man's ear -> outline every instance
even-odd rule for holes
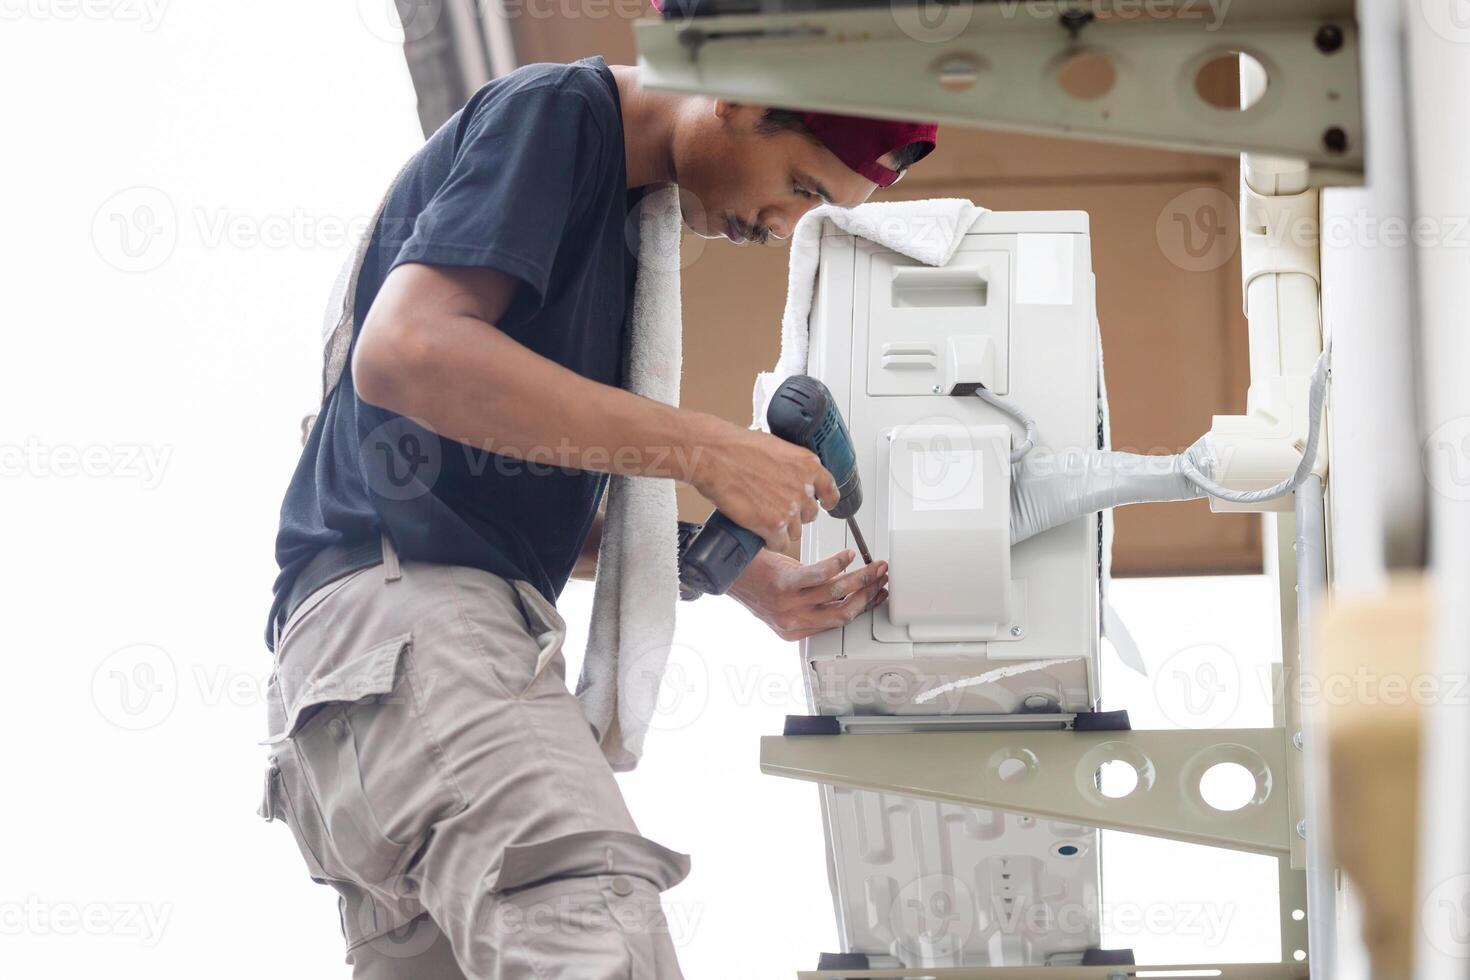
[[[723,99],[715,99],[714,104],[714,113],[721,121],[732,122],[738,118],[747,116],[753,119],[759,119],[766,112],[766,107],[734,102]]]

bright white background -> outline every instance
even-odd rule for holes
[[[271,548],[280,496],[299,449],[299,419],[316,401],[319,311],[348,240],[401,162],[421,141],[409,77],[378,0],[324,3],[198,0],[0,0],[1,268],[0,451],[6,670],[0,692],[8,778],[0,824],[0,973],[8,977],[346,977],[331,893],[309,882],[286,829],[255,817],[263,769],[261,688],[270,664],[261,636],[273,567]],[[684,610],[672,708],[624,789],[646,834],[695,856],[694,874],[667,899],[690,978],[783,977],[836,946],[814,787],[758,776],[756,739],[801,706],[795,653],[732,603],[709,599]],[[1115,596],[1156,674],[1148,680],[1106,663],[1107,707],[1128,706],[1138,727],[1271,724],[1262,665],[1277,655],[1269,584],[1252,578],[1118,583]],[[1263,859],[1108,834],[1105,945],[1134,947],[1145,960],[1276,958],[1274,865]],[[561,605],[582,637],[591,587],[573,584]],[[1191,677],[1218,695],[1186,704]]]

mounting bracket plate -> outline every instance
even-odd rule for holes
[[[859,970],[850,969],[799,971],[796,980],[1133,980],[1138,977],[1213,977],[1219,980],[1306,980],[1310,975],[1305,963],[1264,963],[1260,964],[1237,964],[1054,966],[943,968],[924,967]]]
[[[1045,0],[862,3],[857,0],[764,4],[776,13],[721,13],[750,10],[751,3],[699,0],[686,17],[671,3],[664,18],[634,24],[643,84],[655,89],[712,95],[747,103],[1081,137],[1220,154],[1260,152],[1307,160],[1313,184],[1361,184],[1364,163],[1357,28],[1352,0],[1092,0],[1088,3]],[[1199,70],[1226,53],[1250,54],[1267,74],[1265,94],[1246,110],[1216,108],[1195,90]],[[1089,77],[1111,83],[1086,87],[1081,98],[1064,87],[1064,69],[1082,57],[1090,59]]]
[[[1195,843],[1289,857],[1291,832],[1287,787],[1287,736],[1283,728],[1164,731],[1083,732],[1071,731],[1016,731],[774,736],[761,738],[761,772],[810,781],[869,789]],[[1255,777],[1254,795],[1237,810],[1219,810],[1207,803],[1200,792],[1200,779],[1216,764],[1238,763]],[[1095,777],[1101,765],[1115,760],[1127,763],[1137,773],[1136,787],[1117,799],[1103,794]]]

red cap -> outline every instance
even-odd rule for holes
[[[800,114],[808,129],[848,167],[881,187],[888,187],[900,177],[901,173],[878,162],[884,155],[915,143],[926,144],[917,160],[931,152],[936,145],[938,125],[933,123],[894,121],[825,113],[810,112]]]
[[[816,112],[802,112],[800,117],[811,133],[848,167],[881,187],[891,186],[902,174],[879,163],[880,157],[914,143],[927,144],[916,160],[932,151],[936,145],[938,125],[933,123],[894,121]],[[663,0],[651,0],[653,6],[661,12],[664,7]]]

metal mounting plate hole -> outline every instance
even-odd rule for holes
[[[1269,75],[1260,61],[1248,53],[1237,51],[1225,51],[1211,57],[1197,69],[1194,79],[1194,91],[1202,101],[1213,108],[1224,111],[1243,111],[1254,106],[1265,93],[1270,83]]]
[[[1137,769],[1130,763],[1120,759],[1113,759],[1101,764],[1096,771],[1097,786],[1102,795],[1111,799],[1120,799],[1131,795],[1138,786],[1139,776]]]
[[[1080,101],[1091,101],[1107,95],[1115,86],[1117,79],[1117,70],[1106,55],[1093,51],[1084,51],[1073,53],[1057,69],[1057,82],[1067,94]]]
[[[1237,811],[1250,803],[1257,791],[1256,776],[1243,765],[1233,762],[1220,762],[1210,767],[1201,775],[1199,788],[1201,796],[1211,808],[1221,811]]]

